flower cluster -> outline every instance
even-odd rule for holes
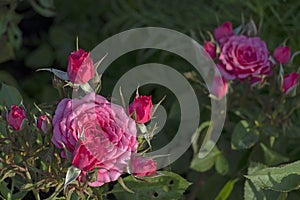
[[[89,93],[80,99],[76,98],[72,99],[64,98],[58,105],[52,122],[53,126],[53,133],[52,142],[57,148],[62,149],[61,154],[63,158],[69,158],[73,166],[81,170],[78,180],[83,181],[89,181],[89,186],[100,186],[105,183],[117,180],[123,173],[128,171],[135,176],[149,176],[155,173],[156,169],[156,164],[152,159],[140,156],[137,151],[138,147],[136,123],[143,124],[147,122],[151,119],[152,105],[152,100],[151,96],[137,96],[127,109],[128,112],[121,106],[111,103],[103,96],[93,93]],[[69,58],[67,73],[70,81],[74,84],[85,84],[95,76],[95,66],[91,57],[89,57],[89,52],[80,49],[72,52]],[[87,180],[87,173],[91,172],[96,170],[97,174],[96,179],[92,181]]]
[[[73,166],[80,170],[80,174],[76,177],[79,181],[83,182],[87,181],[90,186],[96,187],[118,179],[124,173],[129,173],[137,177],[150,176],[156,174],[156,163],[150,158],[145,157],[138,152],[137,125],[146,123],[151,120],[153,106],[151,96],[136,96],[131,104],[126,108],[110,102],[104,97],[92,92],[90,92],[81,98],[65,98],[60,101],[53,116],[53,121],[44,113],[35,116],[36,121],[35,125],[36,129],[44,133],[48,133],[49,129],[53,130],[52,141],[55,146],[61,150],[61,157],[69,160]],[[80,49],[72,52],[68,59],[68,65],[66,75],[71,86],[76,86],[88,83],[96,75],[95,66],[89,52]],[[7,121],[9,126],[15,131],[19,131],[28,126],[26,112],[23,106],[12,105],[7,115]],[[96,171],[96,177],[92,180],[88,179],[88,174]]]
[[[282,45],[276,48],[273,53],[273,57],[271,56],[266,44],[262,39],[257,36],[251,36],[234,31],[231,22],[225,22],[214,30],[214,38],[211,38],[211,41],[205,41],[204,48],[210,57],[215,61],[219,71],[226,81],[238,80],[243,82],[248,80],[252,86],[263,83],[266,78],[272,75],[276,64],[279,64],[282,69],[283,64],[287,64],[290,60],[291,56],[291,52],[289,46]],[[299,73],[293,72],[284,76],[282,81],[280,84],[282,92],[285,94],[289,93],[298,84]],[[224,97],[227,91],[227,87],[221,86],[217,87],[214,80],[213,90],[212,91],[213,95],[219,98]],[[256,30],[256,26],[252,28]],[[279,71],[283,74],[283,70]],[[283,76],[281,73],[279,76]]]

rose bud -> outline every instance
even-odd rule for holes
[[[152,109],[153,105],[152,104],[152,97],[150,96],[138,96],[140,97],[135,97],[133,102],[129,105],[129,114],[132,115],[136,122],[139,123],[143,124],[147,122],[151,119]]]
[[[233,29],[232,28],[232,24],[229,22],[228,21],[224,22],[221,26],[217,27],[214,31],[214,35],[216,40],[221,43],[225,42],[230,36],[234,35]]]
[[[143,157],[141,156],[136,156],[138,157],[134,157],[131,164],[131,171],[133,175],[137,177],[141,177],[153,175],[156,171],[156,163],[150,158]]]
[[[94,66],[92,58],[90,57],[90,53],[85,51],[81,49],[77,51],[71,52],[71,54],[68,58],[68,64],[67,73],[72,83],[78,84],[82,84],[87,82],[94,77],[95,73],[95,66]]]
[[[212,95],[216,97],[220,100],[221,99],[226,95],[228,86],[227,85],[226,81],[225,81],[224,77],[220,76],[215,76],[214,79],[212,86]]]
[[[216,56],[216,45],[211,41],[207,41],[203,44],[205,45],[203,46],[205,50],[213,60]]]
[[[47,116],[45,115],[43,115],[39,117],[37,121],[37,128],[45,133],[46,133],[48,132],[49,120]]]
[[[284,94],[288,94],[296,88],[298,84],[298,81],[300,74],[299,74],[295,72],[285,75],[283,81],[282,86],[282,90]]]
[[[287,46],[280,46],[276,48],[273,53],[273,56],[276,62],[278,62],[280,64],[284,64],[288,62],[290,60],[291,54],[290,48]]]
[[[22,127],[22,125],[26,117],[26,114],[24,108],[20,106],[12,105],[7,117],[8,125],[10,125],[15,130],[20,130]]]

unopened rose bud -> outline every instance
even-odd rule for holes
[[[295,72],[288,74],[284,76],[284,77],[282,85],[282,90],[284,94],[288,94],[292,92],[297,86],[298,85],[298,81],[300,74],[299,74]]]
[[[221,99],[226,95],[228,86],[227,85],[226,81],[225,80],[222,76],[215,76],[213,81],[212,88],[212,92],[213,96],[217,97],[217,99]]]
[[[290,60],[291,54],[290,48],[287,46],[281,46],[277,47],[274,51],[273,56],[276,62],[281,63],[279,64],[284,64],[288,62]]]
[[[49,132],[48,131],[49,125],[49,120],[47,116],[45,115],[43,115],[39,117],[37,121],[37,125],[38,129],[44,132],[45,133]]]
[[[221,26],[217,27],[214,31],[214,35],[216,40],[217,41],[221,43],[226,41],[230,36],[234,35],[233,29],[232,28],[232,24],[229,22],[228,21],[224,22]]]
[[[79,84],[87,83],[88,81],[94,77],[95,73],[95,66],[94,66],[92,58],[90,57],[90,53],[85,51],[81,49],[77,51],[72,52],[68,59],[68,65],[67,72],[70,79],[72,83]]]
[[[26,117],[26,114],[24,108],[20,106],[12,105],[7,117],[8,125],[10,125],[15,130],[20,130],[22,127],[22,125]]]
[[[205,42],[203,47],[204,47],[205,50],[209,55],[213,60],[216,56],[216,46],[213,42],[209,41],[208,41],[206,42]]]
[[[141,124],[148,122],[151,118],[153,104],[152,106],[152,97],[150,96],[138,96],[140,97],[135,97],[134,101],[129,105],[129,114],[133,116],[137,123],[143,123]]]
[[[156,163],[150,158],[139,156],[135,157],[134,157],[131,164],[131,170],[133,175],[137,177],[140,177],[149,176],[155,173],[156,171]]]

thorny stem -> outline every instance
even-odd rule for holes
[[[25,164],[26,173],[25,173],[27,178],[29,179],[32,184],[32,178],[27,167],[27,166],[26,162],[23,162],[24,166]],[[33,189],[32,190],[34,195],[36,199],[37,200],[41,200],[38,192],[35,188]]]

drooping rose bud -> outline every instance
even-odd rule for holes
[[[214,36],[217,41],[221,43],[225,42],[230,36],[234,35],[234,33],[232,28],[232,24],[229,22],[228,21],[224,22],[221,26],[217,27],[214,31]]]
[[[129,114],[132,115],[136,122],[139,123],[143,124],[147,122],[151,119],[152,109],[153,105],[152,104],[152,97],[150,96],[138,96],[140,97],[135,97],[133,102],[129,105]]]
[[[153,175],[156,171],[156,163],[150,158],[139,156],[132,158],[131,168],[132,174],[137,177],[141,177]]]
[[[288,62],[290,60],[291,54],[290,48],[287,46],[280,46],[276,48],[273,53],[273,56],[276,62],[278,62],[280,64],[284,64]]]
[[[213,81],[212,88],[212,95],[216,97],[220,100],[221,99],[226,95],[228,86],[227,85],[226,81],[225,81],[224,77],[220,76],[215,76]]]
[[[282,90],[284,94],[288,94],[296,88],[298,84],[298,81],[300,74],[296,73],[297,72],[292,72],[292,73],[285,75],[283,81],[282,86]]]
[[[82,84],[87,82],[94,77],[95,73],[95,66],[94,66],[92,58],[90,57],[90,53],[85,51],[81,49],[77,51],[71,52],[71,54],[68,59],[68,64],[67,73],[72,83],[78,84]]]
[[[207,41],[203,44],[205,45],[203,46],[205,50],[213,60],[216,56],[216,45],[211,41]]]
[[[10,125],[15,130],[19,130],[23,127],[21,127],[26,117],[26,114],[24,108],[20,106],[12,105],[7,117],[8,125]]]
[[[47,133],[48,132],[49,120],[47,116],[45,115],[43,115],[39,117],[37,121],[37,125],[38,129],[44,132],[45,133]]]

